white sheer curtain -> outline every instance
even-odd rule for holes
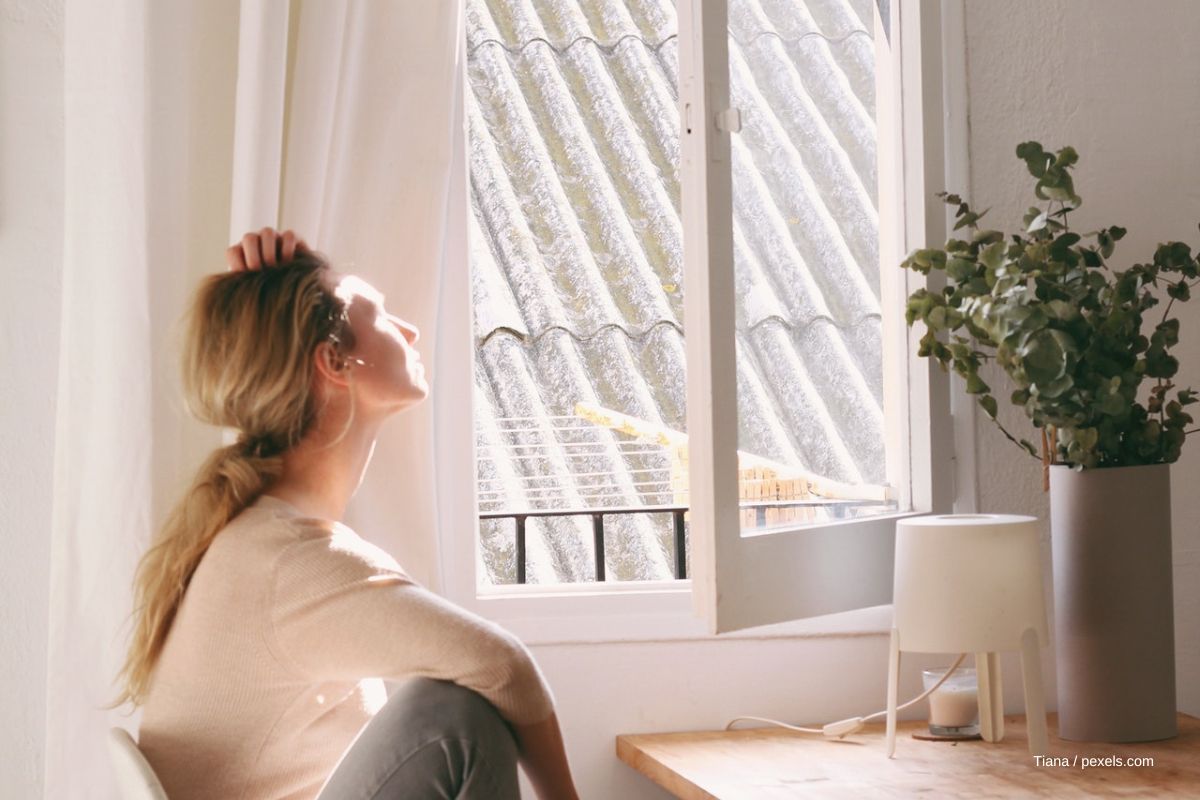
[[[147,15],[140,4],[121,4],[105,10],[78,2],[68,7],[64,38],[64,205],[63,304],[58,387],[47,670],[46,797],[111,797],[104,739],[106,722],[117,718],[96,709],[113,697],[111,678],[121,662],[116,633],[129,609],[129,582],[137,554],[149,537],[152,510],[151,469],[152,390],[149,279],[146,226],[146,145],[145,48],[122,46],[145,39]]]
[[[99,708],[116,693],[112,680],[124,655],[133,571],[156,526],[218,434],[186,419],[175,390],[177,323],[196,278],[221,267],[223,247],[244,231],[271,224],[294,228],[343,268],[363,275],[388,295],[389,307],[418,325],[434,397],[451,379],[469,394],[472,352],[465,304],[447,291],[465,292],[465,190],[461,125],[461,2],[407,3],[318,0],[185,4],[132,0],[113,5],[67,0],[64,43],[65,185],[62,340],[59,365],[47,692],[46,797],[115,798],[104,744],[108,727],[137,721]],[[435,399],[388,423],[348,523],[388,550],[418,579],[436,590],[441,586],[437,530],[454,498],[436,484],[456,474],[435,446]],[[469,448],[469,427],[439,411],[437,425]]]

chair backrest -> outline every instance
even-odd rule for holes
[[[117,779],[121,800],[168,800],[161,783],[148,762],[128,732],[122,728],[115,727],[110,729],[109,742],[110,758],[113,764]]]

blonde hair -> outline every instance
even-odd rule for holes
[[[134,628],[126,660],[118,678],[124,683],[120,694],[108,709],[130,702],[137,707],[145,702],[152,675],[190,578],[218,532],[268,488],[280,476],[283,455],[311,428],[318,412],[314,390],[314,353],[321,342],[330,342],[340,357],[353,347],[344,304],[329,285],[328,262],[317,253],[305,252],[286,264],[261,270],[232,272],[208,277],[193,298],[184,350],[183,383],[189,409],[199,420],[240,431],[237,443],[216,450],[203,464],[187,492],[173,509],[149,550],[142,556],[134,577]]]

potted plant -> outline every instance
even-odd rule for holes
[[[925,274],[945,274],[944,288],[922,288],[908,297],[906,321],[926,325],[918,353],[961,375],[968,391],[1011,442],[1042,462],[1050,494],[1060,735],[1065,739],[1095,741],[1145,741],[1176,736],[1169,465],[1177,460],[1193,420],[1185,408],[1198,400],[1192,389],[1178,389],[1172,380],[1180,366],[1171,351],[1179,339],[1179,320],[1171,316],[1177,302],[1187,301],[1200,276],[1200,264],[1185,242],[1160,244],[1149,261],[1118,270],[1108,263],[1125,229],[1114,226],[1082,234],[1070,230],[1067,217],[1082,205],[1070,173],[1079,156],[1068,146],[1050,155],[1036,142],[1025,142],[1015,150],[1035,180],[1035,195],[1043,204],[1029,209],[1017,234],[981,228],[982,216],[955,194],[939,194],[955,211],[954,235],[942,249],[916,249],[901,265]],[[998,368],[1011,384],[1010,401],[1021,408],[1038,433],[1033,443],[999,423],[996,395],[980,373],[986,363]]]

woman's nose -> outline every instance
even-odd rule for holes
[[[419,330],[416,326],[406,322],[397,318],[395,322],[412,345],[419,339],[420,334]]]

